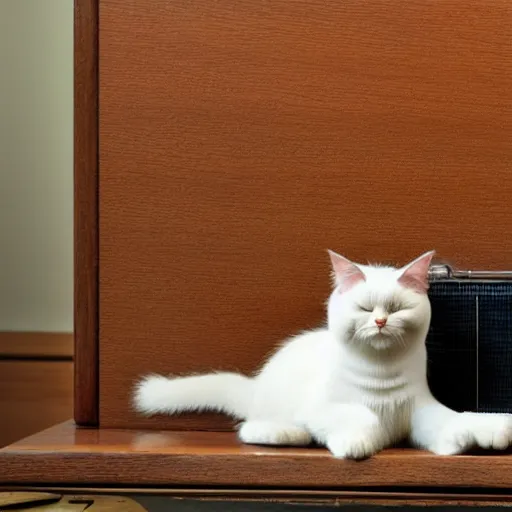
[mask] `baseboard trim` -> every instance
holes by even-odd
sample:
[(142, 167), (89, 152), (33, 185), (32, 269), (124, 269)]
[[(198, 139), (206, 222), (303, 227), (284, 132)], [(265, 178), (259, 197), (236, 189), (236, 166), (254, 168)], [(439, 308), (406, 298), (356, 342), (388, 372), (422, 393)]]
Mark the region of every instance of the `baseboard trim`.
[(72, 360), (74, 353), (74, 338), (73, 333), (34, 332), (0, 331), (0, 359), (7, 360)]

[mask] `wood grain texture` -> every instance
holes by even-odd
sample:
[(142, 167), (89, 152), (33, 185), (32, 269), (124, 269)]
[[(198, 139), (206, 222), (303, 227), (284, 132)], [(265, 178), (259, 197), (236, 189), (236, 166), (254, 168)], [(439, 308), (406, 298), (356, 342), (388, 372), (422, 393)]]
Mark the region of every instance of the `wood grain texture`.
[(329, 289), (327, 246), (358, 261), (375, 260), (403, 263), (430, 248), (463, 268), (512, 269), (512, 245), (510, 241), (512, 181), (512, 4), (507, 0), (423, 0), (397, 1), (278, 0), (271, 2), (186, 0), (154, 0), (149, 10), (145, 3), (105, 0), (100, 3), (100, 162), (101, 426), (130, 427), (221, 429), (230, 425), (216, 417), (140, 420), (130, 409), (130, 391), (139, 374), (149, 372), (185, 372), (217, 369), (253, 371), (279, 339), (323, 321), (323, 304)]
[(0, 450), (0, 485), (11, 483), (48, 484), (125, 485), (144, 486), (149, 485), (245, 488), (352, 489), (388, 486), (405, 491), (411, 487), (434, 488), (471, 488), (476, 492), (480, 489), (512, 489), (512, 454), (496, 455), (441, 457), (424, 452), (400, 449), (388, 450), (371, 459), (359, 462), (338, 460), (322, 449), (287, 449), (241, 445), (232, 432), (162, 432), (98, 429), (78, 429), (70, 422), (37, 434)]
[(74, 33), (75, 53), (74, 90), (75, 111), (74, 142), (75, 216), (74, 220), (75, 236), (74, 258), (75, 270), (75, 320), (75, 402), (74, 417), (78, 424), (93, 426), (98, 424), (98, 270), (98, 126), (98, 54), (97, 50), (98, 0), (75, 0), (75, 20)]
[(69, 333), (33, 332), (0, 332), (0, 358), (19, 359), (41, 358), (46, 359), (65, 359), (72, 360), (74, 352), (74, 339), (73, 334)]
[(50, 362), (46, 361), (0, 361), (0, 447), (68, 419), (72, 417), (73, 409), (73, 363), (69, 361)]

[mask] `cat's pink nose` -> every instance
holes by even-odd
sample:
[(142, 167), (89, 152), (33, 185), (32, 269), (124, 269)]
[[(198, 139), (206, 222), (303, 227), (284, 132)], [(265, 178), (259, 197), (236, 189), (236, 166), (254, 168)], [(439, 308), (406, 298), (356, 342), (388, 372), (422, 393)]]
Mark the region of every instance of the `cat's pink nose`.
[(377, 318), (376, 317), (375, 322), (378, 327), (378, 328), (382, 328), (386, 325), (387, 321), (387, 319), (385, 318)]

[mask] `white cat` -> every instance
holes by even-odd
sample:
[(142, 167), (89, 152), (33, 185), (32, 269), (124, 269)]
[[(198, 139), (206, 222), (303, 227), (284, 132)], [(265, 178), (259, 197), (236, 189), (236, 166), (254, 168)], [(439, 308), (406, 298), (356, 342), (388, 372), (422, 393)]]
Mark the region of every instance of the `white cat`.
[[(473, 447), (505, 449), (512, 443), (512, 418), (506, 415), (456, 412), (437, 402), (428, 388), (426, 373), (427, 357), (425, 343), (431, 315), (428, 295), (428, 271), (434, 251), (426, 253), (401, 269), (381, 266), (365, 266), (354, 263), (329, 250), (334, 276), (334, 290), (328, 300), (328, 327), (303, 333), (287, 341), (252, 378), (233, 373), (218, 373), (174, 378), (152, 375), (146, 377), (137, 385), (134, 398), (135, 409), (144, 414), (164, 413), (173, 414), (185, 411), (219, 411), (244, 421), (239, 425), (239, 437), (244, 443), (272, 445), (307, 445), (313, 440), (327, 447), (334, 456), (342, 458), (365, 458), (407, 437), (415, 445), (441, 455), (459, 454)], [(455, 367), (453, 377), (457, 378)]]

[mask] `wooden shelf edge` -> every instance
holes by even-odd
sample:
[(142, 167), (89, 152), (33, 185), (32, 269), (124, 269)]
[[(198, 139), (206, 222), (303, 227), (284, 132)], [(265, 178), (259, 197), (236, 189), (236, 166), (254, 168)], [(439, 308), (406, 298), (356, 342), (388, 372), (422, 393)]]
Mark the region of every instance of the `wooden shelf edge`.
[(275, 448), (241, 445), (232, 432), (186, 432), (89, 429), (77, 428), (73, 422), (66, 422), (6, 447), (0, 450), (0, 485), (47, 484), (57, 485), (118, 486), (150, 487), (148, 486), (260, 489), (359, 490), (370, 491), (419, 489), (451, 489), (457, 492), (481, 489), (502, 492), (512, 488), (512, 454), (442, 457), (425, 452), (409, 449), (387, 450), (368, 460), (356, 462), (334, 459), (326, 450), (311, 448)]

